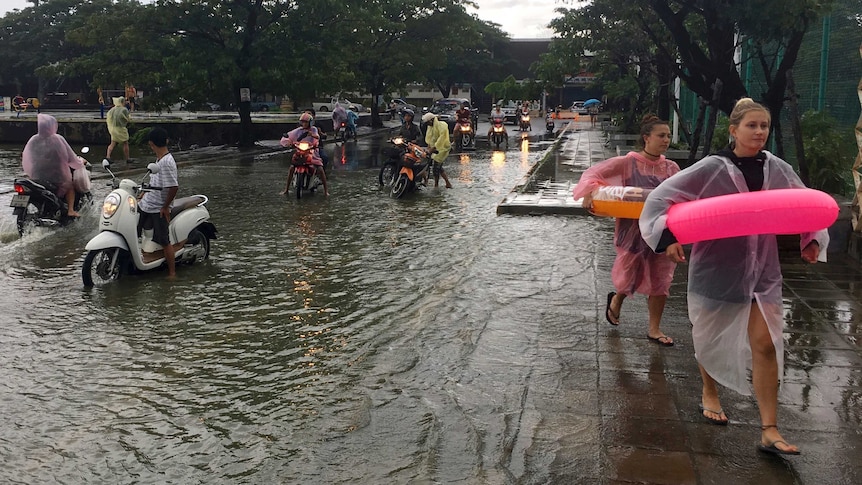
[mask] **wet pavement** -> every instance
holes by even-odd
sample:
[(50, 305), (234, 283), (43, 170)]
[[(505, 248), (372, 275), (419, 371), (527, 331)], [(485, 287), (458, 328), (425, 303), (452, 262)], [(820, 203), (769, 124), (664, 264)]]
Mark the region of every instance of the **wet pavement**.
[[(675, 339), (675, 347), (661, 348), (645, 339), (646, 299), (639, 297), (626, 299), (618, 328), (605, 323), (602, 315), (605, 293), (611, 290), (609, 265), (597, 268), (594, 290), (588, 297), (580, 286), (579, 297), (595, 299), (599, 313), (594, 342), (587, 339), (561, 363), (565, 372), (595, 381), (595, 395), (587, 406), (595, 410), (596, 421), (575, 432), (593, 432), (602, 458), (590, 479), (584, 467), (558, 483), (747, 484), (862, 484), (862, 375), (862, 265), (843, 251), (830, 252), (828, 263), (812, 265), (802, 262), (797, 252), (781, 252), (786, 324), (784, 335), (786, 349), (785, 378), (779, 394), (779, 421), (784, 437), (801, 448), (803, 455), (785, 459), (761, 454), (754, 449), (759, 440), (759, 416), (753, 396), (745, 397), (728, 390), (720, 390), (722, 405), (731, 422), (727, 427), (708, 424), (699, 413), (701, 382), (695, 360), (686, 307), (687, 267), (678, 267), (663, 319), (662, 330)], [(570, 194), (584, 168), (617, 154), (606, 147), (603, 133), (583, 122), (572, 122), (558, 140), (559, 149), (548, 153), (542, 166), (535, 167), (498, 206), (499, 214), (567, 214), (592, 218), (612, 231), (613, 219), (591, 217)], [(593, 387), (581, 380), (567, 391), (573, 393)], [(581, 399), (567, 406), (569, 410), (585, 404)], [(561, 258), (578, 257), (563, 251)]]

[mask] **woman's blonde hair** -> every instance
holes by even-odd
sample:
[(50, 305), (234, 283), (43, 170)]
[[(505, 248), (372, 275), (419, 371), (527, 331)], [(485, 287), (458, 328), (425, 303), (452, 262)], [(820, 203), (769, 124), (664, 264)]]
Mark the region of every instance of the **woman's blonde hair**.
[(749, 112), (758, 110), (765, 112), (771, 125), (771, 114), (767, 108), (761, 104), (756, 102), (752, 98), (742, 98), (737, 101), (729, 117), (729, 124), (738, 127), (744, 117)]

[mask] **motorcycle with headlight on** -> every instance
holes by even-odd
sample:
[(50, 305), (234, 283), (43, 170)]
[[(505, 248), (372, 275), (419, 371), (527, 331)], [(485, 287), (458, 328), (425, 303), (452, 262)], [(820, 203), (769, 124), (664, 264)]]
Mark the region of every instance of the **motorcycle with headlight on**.
[(531, 124), (529, 111), (522, 111), (519, 115), (519, 127), (520, 131), (531, 131)]
[[(129, 179), (118, 180), (110, 168), (110, 162), (104, 159), (103, 166), (111, 175), (113, 190), (104, 199), (99, 227), (100, 232), (87, 243), (82, 272), (83, 283), (86, 287), (99, 286), (115, 281), (123, 275), (152, 270), (161, 267), (165, 262), (162, 246), (152, 241), (152, 230), (145, 230), (139, 235), (138, 224), (140, 216), (138, 202), (143, 193), (162, 189), (145, 183), (151, 173), (158, 173), (158, 164), (150, 163), (140, 183)], [(202, 194), (175, 199), (172, 204), (169, 231), (170, 241), (174, 246), (176, 263), (186, 263), (191, 264), (205, 260), (209, 257), (211, 240), (217, 239), (217, 230), (209, 220), (210, 215), (206, 207), (208, 198)]]
[(313, 193), (323, 184), (317, 173), (317, 166), (313, 164), (314, 146), (305, 140), (294, 144), (294, 152), (291, 158), (291, 164), (294, 168), (294, 187), (297, 199), (301, 198), (304, 192), (309, 193)]

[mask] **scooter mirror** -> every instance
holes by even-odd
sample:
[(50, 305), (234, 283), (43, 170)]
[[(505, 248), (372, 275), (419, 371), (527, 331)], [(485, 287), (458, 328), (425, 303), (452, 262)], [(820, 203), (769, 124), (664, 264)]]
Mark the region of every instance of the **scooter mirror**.
[(155, 174), (159, 172), (159, 168), (158, 164), (154, 163), (150, 163), (147, 167), (148, 172)]
[(90, 149), (90, 148), (85, 146), (85, 147), (82, 148), (81, 151), (82, 154), (86, 154), (89, 153)]

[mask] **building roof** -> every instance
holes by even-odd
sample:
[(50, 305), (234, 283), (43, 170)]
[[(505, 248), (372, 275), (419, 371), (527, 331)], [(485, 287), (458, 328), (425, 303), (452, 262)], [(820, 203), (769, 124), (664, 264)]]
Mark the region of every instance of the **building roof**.
[(507, 46), (508, 54), (514, 61), (512, 68), (512, 74), (516, 79), (520, 80), (528, 78), (533, 78), (534, 74), (530, 72), (530, 66), (539, 60), (541, 55), (548, 52), (552, 39), (512, 39)]

